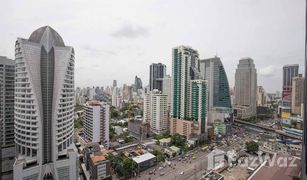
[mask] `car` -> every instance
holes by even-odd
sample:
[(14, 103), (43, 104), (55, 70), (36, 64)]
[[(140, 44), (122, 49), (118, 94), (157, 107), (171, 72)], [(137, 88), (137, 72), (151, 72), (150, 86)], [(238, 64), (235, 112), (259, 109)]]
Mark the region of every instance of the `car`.
[(163, 176), (165, 173), (166, 172), (160, 172), (160, 176)]
[(182, 171), (181, 170), (180, 175), (183, 175), (185, 173)]
[(161, 165), (158, 169), (158, 170), (162, 170), (163, 168)]

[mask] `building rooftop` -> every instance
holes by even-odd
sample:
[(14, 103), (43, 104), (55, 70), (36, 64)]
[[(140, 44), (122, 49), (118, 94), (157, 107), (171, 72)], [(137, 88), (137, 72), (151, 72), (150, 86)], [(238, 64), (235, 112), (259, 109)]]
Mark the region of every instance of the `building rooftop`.
[(175, 152), (177, 152), (181, 150), (179, 148), (175, 146), (171, 146), (170, 149)]
[(39, 43), (43, 44), (47, 42), (51, 42), (54, 43), (55, 46), (65, 47), (65, 46), (64, 42), (62, 38), (54, 29), (49, 26), (44, 26), (34, 31), (30, 36), (28, 40), (35, 43)]
[[(281, 161), (282, 164), (280, 166), (276, 165), (278, 164), (278, 159), (282, 156), (277, 156), (276, 159), (277, 159), (273, 166), (270, 166), (267, 164), (271, 162), (269, 162), (265, 165), (256, 170), (254, 174), (251, 175), (250, 180), (260, 180), (264, 179), (277, 180), (292, 180), (292, 177), (301, 175), (300, 174), (301, 168), (301, 160), (297, 158), (293, 157), (284, 157), (287, 158), (286, 165), (284, 165), (284, 161)], [(294, 160), (292, 159), (295, 158)]]
[(95, 100), (90, 100), (92, 101), (87, 101), (87, 104), (91, 106), (99, 106), (102, 104), (100, 102)]
[(106, 157), (105, 156), (101, 154), (102, 155), (98, 155), (91, 157), (91, 158), (94, 164), (101, 161), (105, 161), (106, 159)]
[(171, 142), (171, 138), (162, 138), (164, 139), (160, 139), (159, 142), (163, 143), (167, 143)]
[(157, 157), (150, 153), (145, 153), (145, 154), (138, 156), (137, 156), (133, 158), (132, 158), (134, 162), (135, 160), (136, 164), (137, 162), (138, 164), (151, 159), (155, 158)]

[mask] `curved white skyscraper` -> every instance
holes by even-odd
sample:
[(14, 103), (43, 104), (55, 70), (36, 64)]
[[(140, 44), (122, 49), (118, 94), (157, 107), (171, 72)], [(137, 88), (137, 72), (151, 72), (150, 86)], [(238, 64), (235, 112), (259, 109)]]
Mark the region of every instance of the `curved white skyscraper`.
[(74, 150), (73, 138), (74, 124), (73, 118), (74, 114), (74, 50), (73, 48), (65, 45), (63, 40), (59, 34), (49, 26), (45, 26), (38, 29), (32, 33), (29, 39), (18, 38), (15, 45), (16, 70), (15, 87), (15, 135), (16, 149), (18, 156), (14, 166), (14, 179), (77, 179), (77, 155)]

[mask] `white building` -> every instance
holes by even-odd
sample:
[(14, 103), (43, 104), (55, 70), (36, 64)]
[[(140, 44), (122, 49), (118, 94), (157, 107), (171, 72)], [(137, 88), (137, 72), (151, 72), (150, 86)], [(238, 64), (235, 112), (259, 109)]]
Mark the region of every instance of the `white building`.
[(84, 116), (83, 120), (84, 126), (84, 137), (86, 142), (96, 142), (101, 144), (107, 147), (109, 147), (109, 114), (110, 108), (108, 104), (99, 102), (97, 101), (89, 101), (83, 106)]
[(250, 58), (244, 58), (239, 60), (239, 62), (235, 75), (235, 101), (234, 103), (235, 107), (234, 112), (234, 116), (238, 118), (248, 118), (256, 115), (256, 111), (257, 107), (256, 106), (257, 84), (257, 75), (255, 66), (253, 60)]
[(171, 77), (170, 75), (166, 75), (162, 80), (163, 80), (162, 91), (163, 94), (167, 95), (167, 102), (169, 111), (170, 111), (171, 105), (171, 97), (172, 99), (171, 94)]
[(1, 136), (0, 141), (0, 161), (3, 165), (0, 165), (0, 179), (8, 180), (13, 178), (13, 168), (15, 153), (14, 130), (14, 91), (15, 61), (7, 58), (3, 56), (0, 56), (0, 132)]
[(144, 115), (143, 115), (145, 122), (149, 122), (150, 124), (151, 131), (156, 134), (160, 134), (166, 132), (168, 129), (168, 112), (167, 95), (161, 94), (161, 92), (157, 90), (153, 90), (145, 95), (144, 102)]
[(29, 39), (18, 38), (15, 45), (15, 65), (16, 69), (15, 74), (15, 139), (17, 156), (14, 165), (14, 180), (35, 179), (52, 179), (57, 180), (68, 179), (75, 180), (78, 176), (78, 157), (75, 146), (73, 142), (74, 122), (74, 107), (75, 103), (74, 90), (74, 51), (73, 47), (65, 46), (62, 38), (55, 30), (48, 26), (45, 26), (38, 29), (32, 33)]
[(266, 93), (263, 87), (264, 86), (257, 86), (257, 98), (256, 103), (257, 101), (257, 106), (267, 106), (267, 98)]

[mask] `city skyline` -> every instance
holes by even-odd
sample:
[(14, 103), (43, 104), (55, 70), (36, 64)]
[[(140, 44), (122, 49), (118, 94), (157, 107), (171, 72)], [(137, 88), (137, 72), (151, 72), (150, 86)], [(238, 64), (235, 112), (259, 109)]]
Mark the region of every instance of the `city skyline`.
[[(274, 92), (282, 87), (282, 66), (290, 62), (299, 64), (303, 71), (304, 47), (304, 1), (272, 1), (224, 1), (218, 2), (208, 1), (204, 2), (196, 1), (186, 4), (180, 1), (174, 4), (175, 8), (188, 11), (182, 19), (186, 23), (180, 24), (176, 18), (182, 16), (174, 10), (169, 11), (168, 6), (172, 5), (171, 1), (152, 1), (144, 2), (134, 1), (127, 3), (123, 1), (121, 7), (111, 2), (92, 2), (92, 4), (61, 2), (62, 6), (55, 2), (50, 2), (41, 4), (28, 2), (24, 4), (20, 1), (18, 8), (13, 1), (7, 3), (8, 8), (0, 13), (5, 18), (0, 23), (3, 42), (0, 46), (0, 54), (9, 58), (14, 58), (13, 43), (17, 37), (25, 37), (32, 32), (32, 29), (48, 24), (56, 29), (61, 34), (66, 37), (68, 44), (75, 44), (75, 48), (78, 53), (78, 62), (76, 66), (76, 86), (90, 86), (95, 85), (102, 86), (111, 85), (113, 79), (117, 79), (120, 86), (125, 83), (133, 83), (133, 79), (136, 75), (143, 80), (144, 85), (148, 84), (148, 77), (147, 67), (153, 62), (160, 62), (171, 67), (171, 49), (178, 45), (188, 45), (198, 50), (201, 59), (214, 57), (217, 53), (224, 65), (229, 81), (230, 87), (234, 87), (234, 74), (237, 62), (244, 57), (252, 57), (258, 70), (258, 84), (263, 86), (267, 92)], [(6, 18), (5, 14), (13, 14), (16, 12), (23, 12), (24, 17), (12, 15)], [(57, 9), (58, 15), (53, 17), (49, 15)], [(134, 7), (138, 11), (132, 11), (124, 7)], [(97, 77), (96, 84), (88, 77)], [(185, 21), (192, 18), (196, 20), (190, 22)], [(70, 9), (61, 8), (69, 5)], [(13, 12), (8, 12), (11, 6)], [(16, 26), (23, 26), (23, 28), (16, 28)], [(31, 7), (25, 8), (28, 3)], [(164, 17), (169, 17), (168, 22)], [(117, 73), (119, 68), (122, 73)], [(73, 13), (77, 11), (81, 11), (77, 14)], [(169, 68), (167, 74), (171, 74)], [(130, 66), (133, 62), (134, 66)]]

